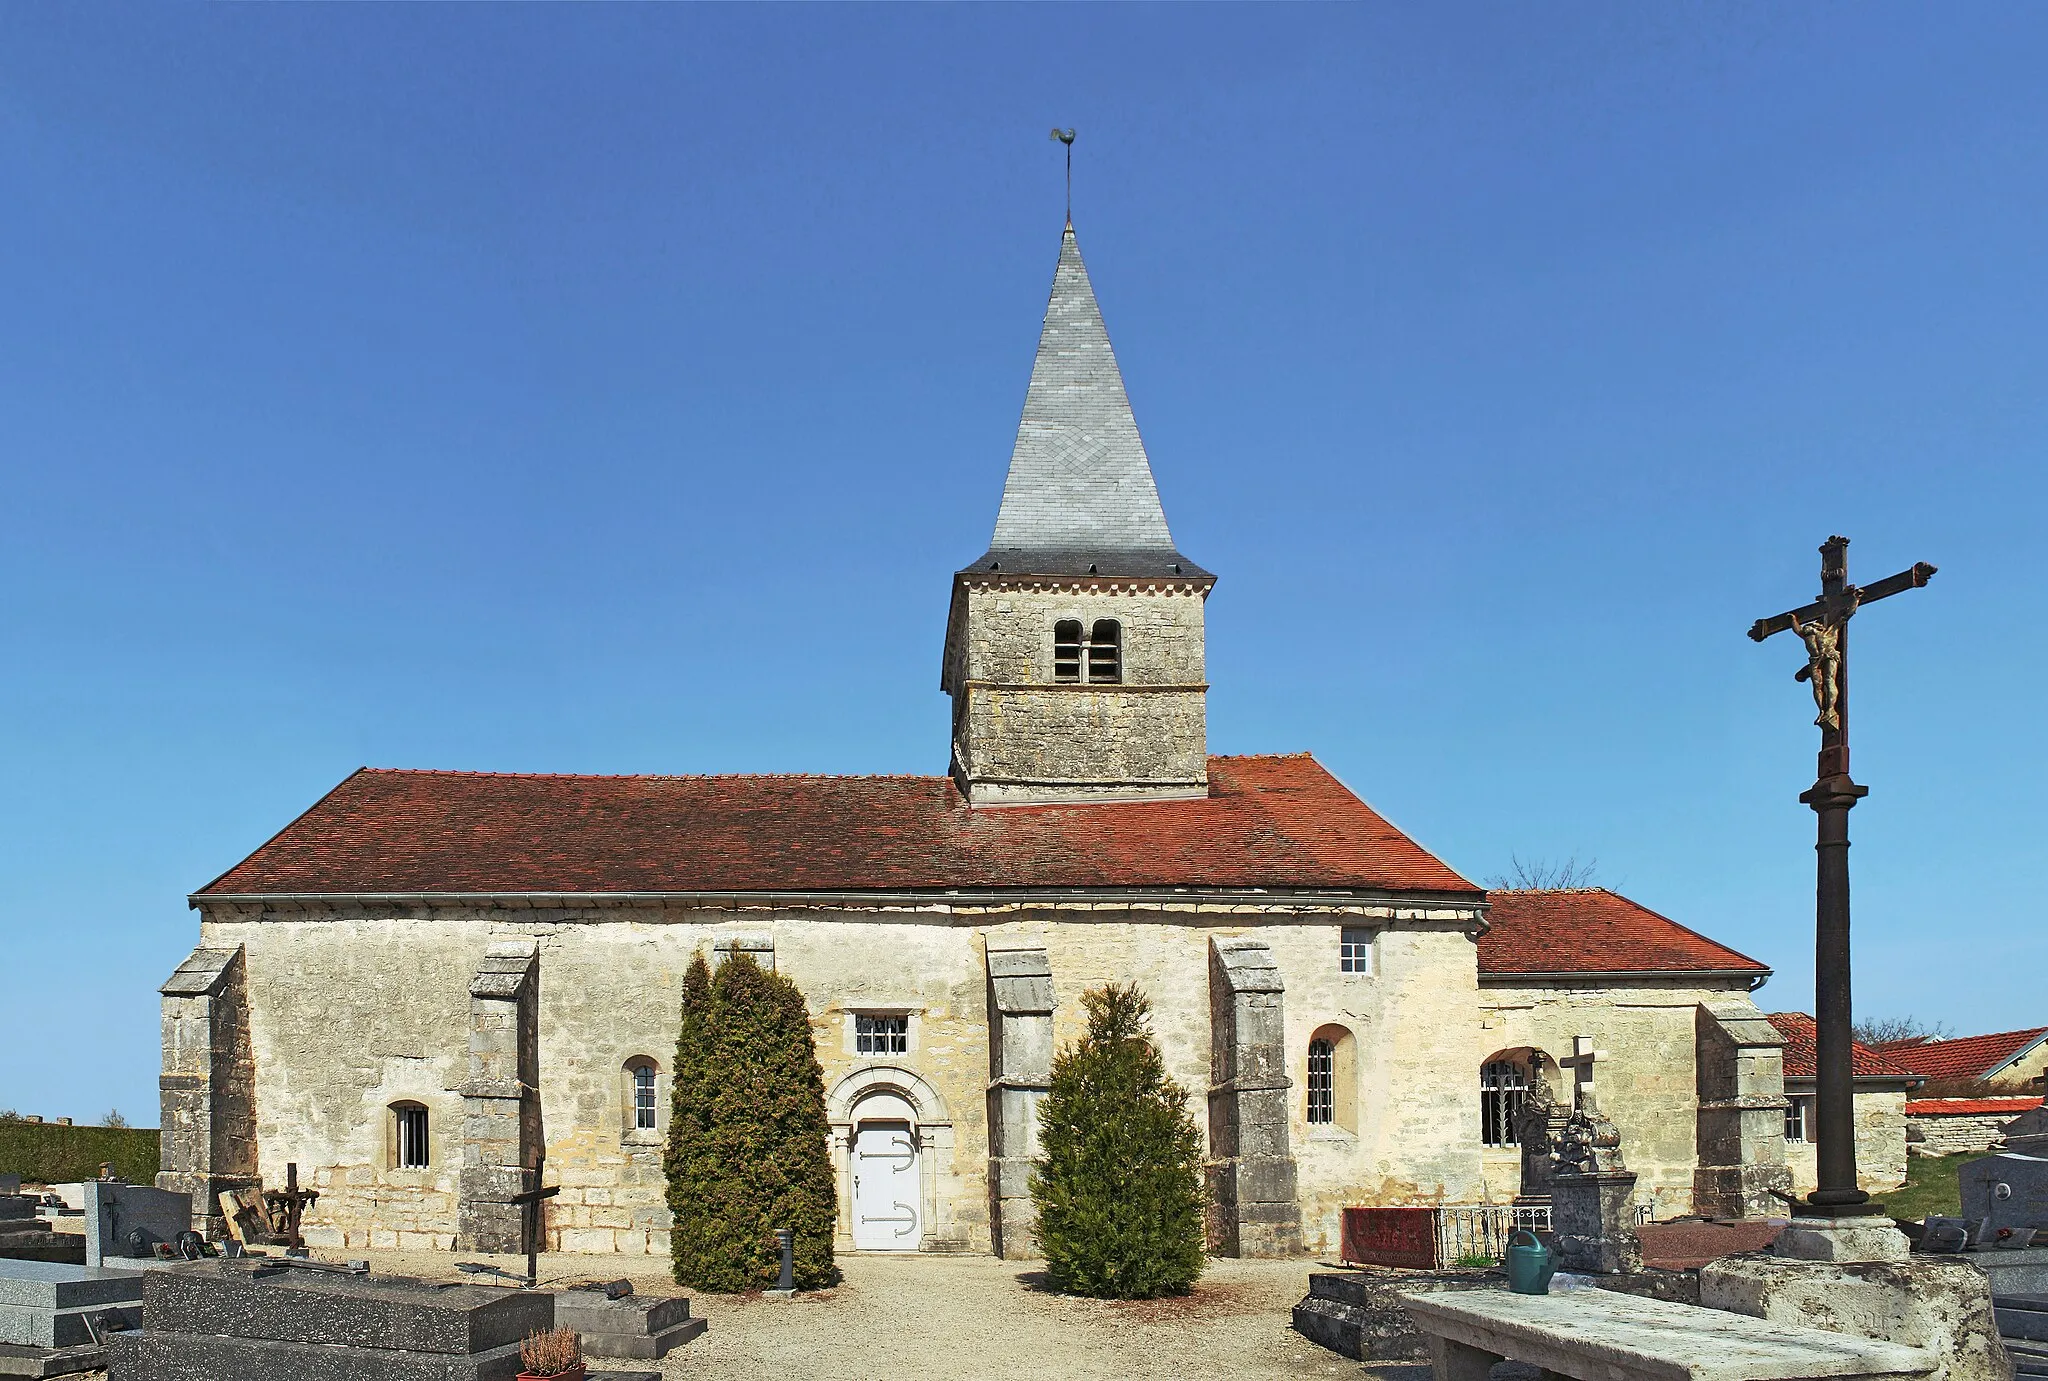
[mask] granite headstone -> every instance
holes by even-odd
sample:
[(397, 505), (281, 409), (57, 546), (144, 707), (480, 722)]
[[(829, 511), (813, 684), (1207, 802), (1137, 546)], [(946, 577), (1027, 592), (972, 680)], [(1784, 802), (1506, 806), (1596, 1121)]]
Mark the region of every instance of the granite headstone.
[(85, 1182), (85, 1215), (86, 1265), (119, 1264), (122, 1260), (153, 1259), (157, 1243), (174, 1244), (181, 1233), (191, 1230), (191, 1195), (113, 1180)]

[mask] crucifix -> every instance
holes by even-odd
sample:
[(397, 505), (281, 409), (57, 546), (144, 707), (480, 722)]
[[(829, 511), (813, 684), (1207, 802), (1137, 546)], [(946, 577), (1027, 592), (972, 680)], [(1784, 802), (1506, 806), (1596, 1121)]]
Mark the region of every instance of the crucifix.
[(511, 1196), (510, 1203), (523, 1207), (527, 1263), (526, 1284), (529, 1288), (537, 1286), (537, 1257), (541, 1232), (541, 1205), (544, 1200), (557, 1196), (561, 1190), (559, 1186), (543, 1187), (541, 1183), (545, 1162), (545, 1152), (540, 1150), (536, 1155), (533, 1171), (533, 1188)]
[(1903, 591), (1925, 587), (1937, 569), (1924, 562), (1865, 587), (1850, 585), (1845, 574), (1847, 538), (1832, 535), (1822, 546), (1821, 595), (1814, 603), (1755, 622), (1747, 634), (1758, 643), (1781, 631), (1794, 630), (1806, 646), (1807, 663), (1794, 677), (1811, 683), (1821, 735), (1816, 782), (1800, 797), (1818, 816), (1816, 912), (1816, 1125), (1818, 1186), (1800, 1208), (1813, 1217), (1854, 1217), (1883, 1213), (1858, 1186), (1854, 1136), (1848, 812), (1869, 791), (1850, 778), (1849, 731), (1848, 622), (1861, 607)]
[(319, 1198), (318, 1190), (301, 1190), (298, 1182), (296, 1162), (286, 1164), (286, 1189), (265, 1191), (264, 1197), (276, 1229), (288, 1251), (304, 1251), (305, 1245), (301, 1230), (301, 1221), (304, 1209)]
[(1574, 1054), (1557, 1061), (1560, 1067), (1571, 1071), (1574, 1076), (1574, 1093), (1573, 1108), (1590, 1112), (1598, 1109), (1595, 1089), (1595, 1064), (1597, 1060), (1607, 1058), (1610, 1052), (1595, 1050), (1592, 1038), (1577, 1035), (1574, 1039)]

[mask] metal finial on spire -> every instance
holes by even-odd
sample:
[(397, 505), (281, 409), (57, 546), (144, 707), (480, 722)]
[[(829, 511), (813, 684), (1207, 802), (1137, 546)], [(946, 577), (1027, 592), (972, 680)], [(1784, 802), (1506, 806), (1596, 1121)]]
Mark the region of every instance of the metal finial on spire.
[(1050, 138), (1058, 140), (1065, 145), (1066, 164), (1066, 222), (1071, 226), (1072, 184), (1072, 148), (1076, 135), (1075, 129), (1069, 128), (1064, 131), (1055, 126), (1050, 133)]

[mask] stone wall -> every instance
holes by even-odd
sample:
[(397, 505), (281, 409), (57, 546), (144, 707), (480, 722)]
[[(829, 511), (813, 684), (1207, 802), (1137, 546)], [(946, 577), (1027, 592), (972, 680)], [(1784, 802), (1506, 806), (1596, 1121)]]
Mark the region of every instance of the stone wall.
[[(1146, 793), (1199, 794), (1206, 783), (1206, 749), (1203, 589), (1196, 585), (1080, 581), (1068, 583), (979, 583), (963, 591), (964, 620), (949, 641), (946, 686), (955, 696), (953, 753), (976, 801), (1112, 798)], [(1087, 630), (1104, 617), (1120, 621), (1122, 682), (1112, 685), (1054, 683), (1054, 625), (1074, 618)]]
[[(1574, 1036), (1589, 1036), (1604, 1055), (1595, 1065), (1600, 1110), (1620, 1129), (1626, 1166), (1638, 1175), (1637, 1198), (1650, 1200), (1659, 1219), (1692, 1213), (1698, 1130), (1697, 1010), (1702, 1003), (1735, 1004), (1756, 1013), (1743, 981), (1704, 987), (1685, 980), (1628, 980), (1611, 988), (1571, 981), (1513, 986), (1486, 982), (1477, 997), (1482, 1033), (1465, 1069), (1466, 1100), (1473, 1105), (1471, 1141), (1478, 1143), (1477, 1107), (1480, 1064), (1496, 1053), (1535, 1048), (1554, 1061), (1571, 1053)], [(1515, 1147), (1484, 1151), (1482, 1198), (1488, 1202), (1508, 1202), (1517, 1194), (1521, 1160)], [(1562, 1101), (1571, 1098), (1568, 1073), (1558, 1091)]]
[[(683, 969), (721, 935), (766, 935), (777, 966), (806, 992), (828, 1093), (843, 1119), (865, 1091), (898, 1093), (916, 1106), (925, 1141), (926, 1250), (991, 1251), (987, 1103), (991, 1076), (986, 945), (1043, 947), (1060, 999), (1051, 1035), (1062, 1046), (1081, 1034), (1080, 992), (1114, 981), (1138, 983), (1151, 999), (1165, 1063), (1199, 1111), (1210, 1080), (1209, 951), (1212, 937), (1258, 934), (1284, 975), (1290, 1142), (1296, 1147), (1305, 1248), (1326, 1253), (1336, 1245), (1337, 1210), (1347, 1204), (1473, 1203), (1482, 1189), (1473, 1085), (1480, 1055), (1470, 909), (1361, 907), (1349, 913), (1277, 906), (884, 909), (872, 911), (698, 910), (645, 905), (555, 911), (434, 907), (403, 915), (362, 915), (341, 907), (268, 914), (240, 906), (210, 909), (202, 926), (208, 946), (245, 947), (259, 1171), (278, 1184), (289, 1160), (322, 1196), (307, 1216), (307, 1238), (318, 1247), (452, 1247), (456, 1237), (473, 980), (493, 943), (529, 938), (536, 945), (539, 1133), (560, 1196), (545, 1209), (547, 1245), (565, 1250), (665, 1253), (668, 1221), (661, 1173), (661, 1133), (631, 1129), (628, 1062), (653, 1060), (664, 1127)], [(1304, 1099), (1308, 1040), (1336, 1024), (1355, 1037), (1355, 1128), (1308, 1127)], [(431, 1161), (423, 1170), (395, 1166), (390, 1106), (413, 1100), (429, 1109)], [(862, 1011), (910, 1014), (909, 1051), (884, 1057), (857, 1053), (853, 1018)], [(1373, 973), (1339, 973), (1338, 940), (1344, 924), (1373, 928)], [(851, 1249), (850, 1185), (841, 1144), (841, 1247)]]
[[(1902, 1091), (1879, 1091), (1859, 1088), (1853, 1097), (1859, 1187), (1873, 1194), (1896, 1188), (1904, 1183), (1907, 1169), (1906, 1094)], [(1787, 1142), (1787, 1161), (1793, 1178), (1793, 1193), (1803, 1195), (1818, 1187), (1817, 1148), (1814, 1142)], [(1810, 1080), (1790, 1086), (1788, 1093), (1812, 1099), (1815, 1090)], [(1807, 1133), (1812, 1136), (1813, 1104), (1808, 1102)]]
[(1908, 1152), (1912, 1155), (1933, 1156), (1988, 1152), (1999, 1148), (2008, 1133), (2031, 1109), (2022, 1109), (1976, 1114), (1906, 1115)]

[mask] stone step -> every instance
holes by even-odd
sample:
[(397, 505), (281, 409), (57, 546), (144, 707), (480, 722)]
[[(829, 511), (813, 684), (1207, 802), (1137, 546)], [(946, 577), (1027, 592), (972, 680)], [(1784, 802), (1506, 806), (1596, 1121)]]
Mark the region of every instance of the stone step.
[(640, 1360), (657, 1360), (706, 1331), (709, 1322), (701, 1318), (688, 1318), (654, 1334), (596, 1333), (579, 1333), (581, 1348), (589, 1356)]
[(518, 1342), (472, 1355), (410, 1352), (345, 1346), (298, 1343), (153, 1329), (140, 1334), (114, 1335), (106, 1345), (107, 1381), (281, 1381), (286, 1378), (326, 1381), (515, 1381), (522, 1368)]
[(629, 1295), (612, 1301), (597, 1291), (569, 1290), (555, 1293), (555, 1326), (573, 1328), (580, 1332), (653, 1335), (690, 1319), (690, 1300), (688, 1296), (648, 1297)]
[(1294, 1330), (1322, 1346), (1354, 1360), (1389, 1361), (1417, 1360), (1425, 1356), (1425, 1344), (1403, 1311), (1366, 1309), (1331, 1298), (1311, 1296), (1293, 1308), (1292, 1323)]

